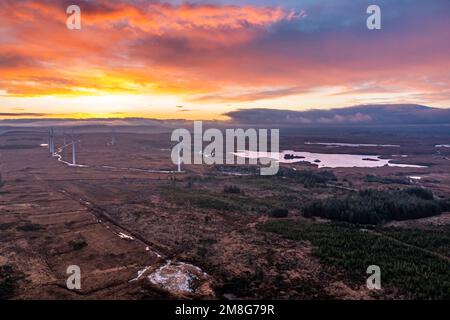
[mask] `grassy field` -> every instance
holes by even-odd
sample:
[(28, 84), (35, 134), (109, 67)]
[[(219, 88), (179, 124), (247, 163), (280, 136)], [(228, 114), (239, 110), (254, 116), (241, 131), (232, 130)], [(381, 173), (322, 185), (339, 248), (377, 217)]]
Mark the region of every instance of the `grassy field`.
[(188, 204), (194, 206), (204, 209), (210, 209), (222, 211), (232, 211), (245, 213), (246, 212), (252, 211), (260, 213), (266, 213), (270, 208), (277, 207), (280, 201), (275, 198), (259, 198), (249, 197), (243, 194), (231, 194), (223, 191), (219, 192), (209, 191), (204, 189), (184, 188), (174, 185), (167, 185), (161, 188), (161, 192), (166, 199), (178, 205), (184, 205)]
[[(260, 230), (279, 234), (289, 239), (310, 241), (314, 245), (313, 255), (319, 258), (322, 263), (343, 270), (348, 277), (357, 283), (364, 284), (367, 278), (366, 270), (369, 265), (379, 265), (382, 273), (382, 284), (398, 289), (408, 297), (419, 299), (450, 299), (450, 264), (447, 260), (413, 247), (397, 242), (368, 230), (361, 230), (355, 226), (344, 224), (325, 224), (307, 223), (290, 220), (273, 220), (259, 226)], [(427, 247), (446, 251), (442, 244), (448, 239), (448, 233), (438, 234), (422, 233), (417, 242), (428, 243)], [(394, 231), (388, 228), (387, 233), (400, 239), (412, 239), (418, 232), (405, 229)]]
[[(242, 212), (254, 211), (258, 213), (270, 213), (273, 209), (286, 208), (293, 211), (298, 211), (306, 199), (316, 193), (331, 192), (335, 194), (334, 188), (328, 189), (326, 182), (336, 182), (336, 177), (329, 171), (318, 172), (286, 170), (282, 167), (278, 175), (270, 178), (258, 175), (242, 176), (219, 176), (211, 174), (201, 178), (193, 176), (188, 178), (187, 182), (176, 182), (165, 185), (160, 188), (162, 194), (167, 200), (177, 204), (189, 204), (198, 208)], [(233, 188), (237, 189), (230, 192)], [(217, 188), (218, 185), (223, 187)]]

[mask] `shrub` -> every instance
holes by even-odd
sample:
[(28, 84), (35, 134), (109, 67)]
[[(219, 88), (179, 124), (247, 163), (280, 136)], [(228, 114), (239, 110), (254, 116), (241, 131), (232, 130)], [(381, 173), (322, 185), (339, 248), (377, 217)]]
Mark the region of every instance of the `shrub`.
[(226, 186), (224, 187), (224, 191), (225, 193), (234, 194), (240, 194), (241, 192), (240, 188), (239, 187), (230, 185), (231, 186)]
[(275, 208), (277, 209), (273, 209), (270, 213), (270, 216), (274, 218), (285, 218), (287, 217), (289, 213), (287, 209), (283, 208)]
[(442, 210), (442, 211), (447, 212), (449, 212), (450, 210), (450, 199), (443, 199), (438, 201), (440, 206)]
[(432, 191), (427, 189), (421, 188), (408, 188), (410, 189), (406, 189), (406, 193), (410, 195), (412, 195), (425, 200), (433, 200), (434, 198)]
[(17, 227), (18, 230), (27, 232), (32, 231), (37, 231), (42, 229), (42, 226), (38, 224), (28, 223), (27, 224), (20, 226)]
[(1, 266), (0, 267), (0, 300), (4, 300), (12, 298), (14, 294), (16, 287), (16, 283), (19, 278), (18, 276), (18, 272), (16, 271), (12, 265), (3, 265)]
[(80, 250), (87, 246), (87, 243), (85, 239), (81, 237), (80, 238), (73, 240), (72, 240), (68, 243), (71, 245), (74, 250)]

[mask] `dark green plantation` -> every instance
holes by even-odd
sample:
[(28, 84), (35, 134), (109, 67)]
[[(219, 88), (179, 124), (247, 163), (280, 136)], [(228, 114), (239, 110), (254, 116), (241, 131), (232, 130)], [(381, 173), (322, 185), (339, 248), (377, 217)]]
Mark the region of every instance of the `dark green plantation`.
[(427, 250), (428, 250), (450, 257), (450, 226), (444, 226), (446, 227), (437, 228), (434, 230), (408, 229), (406, 230), (402, 228), (380, 228), (376, 230), (382, 233), (382, 234)]
[[(369, 265), (379, 265), (382, 273), (382, 285), (392, 290), (397, 289), (407, 298), (424, 299), (450, 299), (450, 257), (434, 254), (431, 250), (436, 250), (448, 255), (448, 230), (441, 233), (429, 233), (405, 229), (388, 229), (374, 230), (360, 229), (353, 225), (325, 223), (323, 224), (298, 222), (291, 220), (278, 220), (259, 225), (261, 231), (276, 233), (289, 239), (303, 241), (310, 241), (314, 247), (313, 254), (324, 264), (343, 270), (356, 285), (363, 285), (367, 277), (366, 270)], [(402, 241), (397, 241), (383, 235), (384, 232)], [(421, 247), (425, 247), (431, 251), (423, 250)], [(443, 244), (447, 243), (447, 247)]]
[(303, 170), (297, 171), (291, 170), (284, 168), (280, 168), (279, 173), (278, 171), (277, 177), (280, 177), (288, 179), (296, 183), (301, 184), (305, 187), (310, 187), (325, 186), (329, 182), (333, 182), (338, 180), (332, 171), (311, 171)]
[(333, 196), (328, 198), (319, 200), (315, 199), (308, 202), (304, 205), (303, 210), (304, 215), (308, 217), (316, 216), (339, 221), (362, 224), (370, 224), (374, 225), (382, 222), (394, 220), (405, 220), (414, 219), (432, 216), (442, 213), (444, 209), (441, 204), (441, 201), (435, 200), (431, 191), (425, 189), (411, 188), (413, 189), (398, 190), (390, 191), (366, 190), (337, 197)]

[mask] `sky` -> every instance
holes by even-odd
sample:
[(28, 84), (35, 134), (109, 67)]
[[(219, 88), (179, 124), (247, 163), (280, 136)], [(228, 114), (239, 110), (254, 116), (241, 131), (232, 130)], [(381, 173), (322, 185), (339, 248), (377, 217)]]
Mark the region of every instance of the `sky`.
[[(443, 108), (450, 108), (450, 0), (419, 1), (411, 0), (245, 0), (159, 1), (137, 0), (0, 0), (0, 118), (47, 118), (144, 117), (162, 119), (226, 119), (226, 112), (243, 109), (262, 108), (295, 110), (326, 109), (365, 104), (414, 103)], [(381, 9), (382, 30), (369, 30), (366, 25), (367, 7), (376, 3)], [(66, 26), (68, 6), (74, 4), (81, 8), (81, 30), (69, 30)]]

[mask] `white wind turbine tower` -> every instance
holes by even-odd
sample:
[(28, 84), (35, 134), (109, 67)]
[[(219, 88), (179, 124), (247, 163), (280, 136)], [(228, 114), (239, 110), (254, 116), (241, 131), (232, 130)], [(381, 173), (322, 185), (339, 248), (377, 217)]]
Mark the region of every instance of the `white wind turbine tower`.
[(48, 144), (49, 150), (52, 156), (56, 155), (55, 154), (54, 136), (54, 131), (52, 127), (49, 132), (49, 139)]
[(111, 144), (113, 147), (116, 143), (116, 137), (115, 130), (113, 127), (112, 131)]
[(49, 130), (48, 135), (48, 143), (47, 145), (50, 153), (52, 153), (51, 148), (51, 130)]
[(72, 144), (72, 165), (76, 165), (76, 143), (75, 140)]
[(75, 166), (76, 164), (76, 145), (78, 141), (77, 141), (75, 136), (72, 133), (71, 137), (72, 141), (71, 143), (72, 147), (72, 165)]
[[(61, 149), (61, 150), (67, 147), (73, 146), (72, 147), (72, 163), (68, 165), (75, 166), (76, 166), (76, 145), (78, 142), (72, 132), (72, 133), (68, 134), (68, 135), (72, 141), (68, 143), (65, 143)], [(66, 136), (65, 139), (66, 141)]]
[(181, 164), (180, 151), (181, 153), (180, 148), (180, 144), (178, 144), (177, 147), (177, 160), (178, 168), (178, 172), (181, 172)]
[[(176, 159), (177, 167), (177, 172), (182, 172), (182, 168), (181, 153), (180, 143), (178, 143), (176, 147), (177, 147), (177, 153), (176, 151), (177, 157), (177, 161)], [(175, 146), (172, 142), (169, 146), (170, 150), (173, 150)], [(173, 157), (173, 152), (172, 155)], [(173, 162), (173, 159), (172, 160)]]

